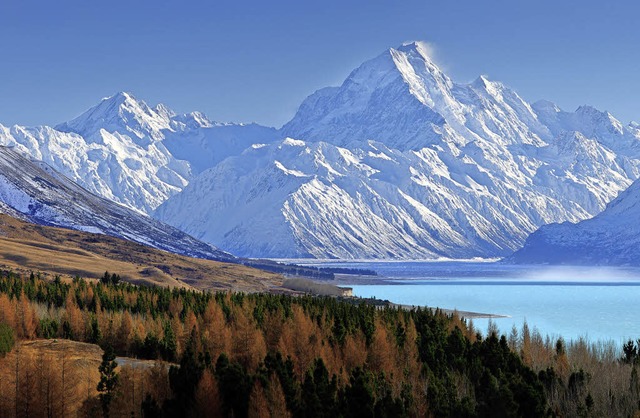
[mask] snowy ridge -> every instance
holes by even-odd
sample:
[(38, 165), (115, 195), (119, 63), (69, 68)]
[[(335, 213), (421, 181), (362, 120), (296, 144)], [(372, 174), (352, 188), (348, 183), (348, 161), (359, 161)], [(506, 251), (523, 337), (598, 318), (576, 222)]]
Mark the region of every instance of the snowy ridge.
[(153, 215), (202, 239), (243, 256), (265, 257), (378, 258), (492, 257), (506, 255), (519, 247), (530, 233), (546, 223), (568, 221), (577, 222), (595, 215), (640, 175), (640, 132), (635, 125), (624, 126), (609, 114), (585, 106), (568, 113), (545, 101), (530, 105), (510, 88), (481, 76), (471, 84), (456, 84), (433, 63), (422, 43), (413, 43), (389, 50), (355, 69), (341, 86), (322, 89), (308, 97), (281, 132), (290, 138), (247, 150), (200, 174), (179, 194), (167, 200)]
[(202, 258), (228, 260), (232, 257), (210, 245), (199, 241), (176, 229), (137, 212), (90, 193), (62, 175), (40, 162), (31, 161), (9, 148), (0, 146), (0, 212), (35, 223), (68, 228), (114, 236), (180, 254)]
[[(180, 115), (164, 105), (150, 106), (126, 92), (111, 96), (71, 121), (53, 127), (0, 127), (0, 143), (29, 158), (40, 160), (55, 169), (49, 176), (64, 183), (67, 177), (93, 193), (159, 219), (226, 250), (253, 257), (388, 258), (461, 258), (505, 256), (520, 247), (530, 233), (549, 222), (578, 222), (595, 215), (640, 176), (640, 127), (636, 124), (623, 125), (610, 114), (585, 105), (570, 113), (547, 101), (528, 103), (509, 87), (481, 76), (469, 84), (455, 83), (432, 60), (424, 43), (410, 43), (388, 50), (354, 70), (340, 86), (321, 89), (304, 100), (293, 119), (279, 130), (256, 125), (218, 123), (198, 111)], [(67, 221), (59, 210), (42, 216), (50, 222)]]
[(231, 155), (237, 154), (255, 142), (272, 141), (275, 137), (275, 130), (257, 125), (223, 124), (213, 122), (200, 112), (178, 115), (166, 106), (160, 105), (153, 108), (128, 93), (119, 93), (103, 100), (97, 105), (73, 120), (59, 125), (55, 128), (47, 127), (0, 126), (0, 145), (9, 146), (25, 156), (43, 161), (91, 192), (145, 213), (150, 212), (168, 198), (182, 190), (194, 175)]
[(64, 133), (49, 127), (30, 128), (15, 126), (10, 129), (0, 126), (0, 145), (8, 146), (23, 155), (43, 161), (92, 192), (140, 211), (145, 212), (154, 208), (167, 198), (178, 192), (187, 184), (190, 173), (188, 164), (173, 158), (161, 143), (151, 144), (147, 147), (141, 147), (128, 136), (101, 130), (90, 141), (75, 133)]
[(535, 263), (581, 265), (640, 265), (640, 229), (636, 222), (640, 217), (640, 180), (635, 182), (608, 205), (606, 209), (594, 217), (575, 224), (567, 222), (560, 224), (545, 225), (529, 236), (522, 248), (506, 259), (507, 262), (520, 263)]

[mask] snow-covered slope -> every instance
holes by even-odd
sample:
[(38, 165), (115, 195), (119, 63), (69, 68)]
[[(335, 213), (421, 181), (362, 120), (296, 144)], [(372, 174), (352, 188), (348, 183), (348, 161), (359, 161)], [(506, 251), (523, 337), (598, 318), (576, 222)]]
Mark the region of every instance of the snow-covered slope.
[[(238, 155), (247, 148), (254, 144), (264, 144), (272, 142), (280, 136), (275, 128), (268, 128), (254, 123), (248, 124), (215, 123), (208, 121), (197, 120), (193, 113), (180, 117), (176, 116), (172, 120), (172, 130), (164, 132), (165, 138), (163, 142), (175, 158), (188, 161), (194, 174), (198, 174), (205, 170), (214, 166), (221, 161), (230, 156)], [(207, 123), (199, 127), (197, 123)]]
[(23, 155), (44, 161), (66, 176), (77, 182), (89, 191), (143, 212), (153, 209), (170, 196), (178, 192), (187, 184), (190, 173), (188, 164), (171, 156), (162, 143), (154, 143), (144, 147), (137, 144), (130, 136), (122, 135), (117, 132), (111, 133), (103, 130), (89, 140), (77, 134), (61, 132), (49, 127), (38, 127), (32, 128), (16, 126), (10, 128), (0, 127), (0, 145), (10, 146)]
[(169, 197), (181, 191), (192, 176), (207, 168), (211, 167), (227, 156), (237, 154), (249, 145), (275, 139), (276, 130), (255, 125), (222, 124), (209, 121), (205, 116), (197, 112), (179, 116), (162, 104), (153, 108), (128, 93), (119, 93), (104, 100), (75, 119), (52, 128), (44, 126), (35, 128), (16, 126), (10, 128), (0, 125), (0, 145), (10, 146), (23, 155), (43, 161), (92, 192), (142, 212), (149, 212)]
[(611, 202), (604, 211), (592, 218), (575, 224), (568, 222), (543, 226), (528, 237), (523, 247), (505, 260), (508, 262), (521, 263), (536, 263), (582, 265), (640, 265), (640, 227), (637, 222), (640, 217), (640, 180), (638, 180)]
[(39, 224), (56, 226), (109, 235), (148, 245), (159, 249), (196, 257), (227, 260), (232, 257), (210, 245), (199, 241), (175, 228), (113, 202), (90, 193), (42, 162), (29, 160), (12, 149), (0, 145), (0, 212)]
[(291, 138), (264, 146), (254, 146), (202, 173), (181, 192), (160, 206), (153, 215), (217, 246), (244, 256), (374, 258), (398, 257), (407, 258), (497, 256), (509, 254), (523, 243), (528, 234), (547, 222), (578, 221), (593, 216), (640, 175), (640, 132), (635, 125), (624, 126), (609, 114), (584, 106), (571, 114), (545, 101), (531, 105), (506, 86), (480, 77), (471, 84), (454, 83), (433, 63), (422, 44), (414, 43), (391, 49), (356, 69), (341, 86), (319, 90), (304, 101), (295, 117), (281, 131)]
[(179, 115), (161, 103), (153, 108), (142, 101), (137, 99), (130, 94), (122, 92), (108, 98), (71, 121), (59, 125), (55, 128), (64, 132), (73, 132), (89, 139), (102, 136), (105, 132), (112, 133), (116, 132), (130, 138), (142, 148), (161, 143), (172, 157), (189, 162), (192, 171), (196, 174), (211, 167), (228, 156), (238, 154), (254, 143), (270, 142), (276, 139), (277, 133), (275, 129), (253, 124), (238, 124), (213, 122), (200, 112), (195, 112)]

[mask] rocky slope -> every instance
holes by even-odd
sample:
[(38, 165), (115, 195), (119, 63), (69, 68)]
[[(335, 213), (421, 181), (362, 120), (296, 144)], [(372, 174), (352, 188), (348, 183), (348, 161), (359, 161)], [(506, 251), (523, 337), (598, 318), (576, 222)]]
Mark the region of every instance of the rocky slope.
[(90, 193), (72, 181), (41, 162), (29, 160), (10, 148), (0, 146), (0, 212), (37, 224), (62, 227), (113, 236), (179, 254), (202, 258), (226, 260), (233, 258), (229, 255), (208, 244), (199, 241), (177, 229), (140, 213)]

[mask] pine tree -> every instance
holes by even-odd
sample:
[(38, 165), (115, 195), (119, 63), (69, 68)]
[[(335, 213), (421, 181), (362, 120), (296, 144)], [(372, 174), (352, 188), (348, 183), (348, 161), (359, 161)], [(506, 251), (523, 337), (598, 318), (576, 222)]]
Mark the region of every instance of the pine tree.
[(11, 351), (15, 343), (15, 339), (14, 332), (12, 328), (6, 324), (0, 322), (0, 358), (4, 357), (7, 353)]
[(166, 320), (164, 328), (164, 334), (163, 338), (162, 343), (163, 356), (165, 360), (170, 361), (175, 361), (177, 354), (177, 348), (176, 337), (170, 322)]
[(174, 402), (171, 406), (172, 413), (183, 412), (188, 412), (192, 407), (197, 386), (202, 376), (204, 369), (198, 358), (197, 341), (197, 336), (195, 328), (192, 328), (191, 336), (182, 355), (179, 367), (171, 366), (169, 373), (170, 386), (175, 396)]
[(102, 358), (102, 362), (99, 368), (100, 376), (100, 380), (97, 387), (98, 392), (103, 411), (103, 417), (108, 418), (109, 416), (109, 410), (117, 385), (118, 385), (119, 375), (115, 370), (117, 366), (115, 353), (111, 345), (108, 345), (105, 349)]

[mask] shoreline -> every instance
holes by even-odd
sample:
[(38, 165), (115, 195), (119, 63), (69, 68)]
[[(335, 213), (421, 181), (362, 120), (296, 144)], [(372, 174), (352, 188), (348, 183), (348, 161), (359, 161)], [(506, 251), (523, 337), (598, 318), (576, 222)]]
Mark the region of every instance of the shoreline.
[[(411, 305), (399, 304), (386, 300), (359, 297), (351, 294), (349, 285), (355, 285), (353, 278), (359, 278), (357, 284), (372, 284), (370, 282), (374, 282), (379, 285), (381, 281), (386, 285), (393, 285), (392, 281), (387, 278), (367, 276), (342, 274), (336, 275), (336, 279), (331, 281), (317, 281), (304, 278), (286, 279), (283, 283), (282, 287), (290, 291), (306, 293), (316, 296), (326, 296), (341, 297), (370, 303), (381, 307), (386, 306), (408, 310), (420, 308), (423, 309), (438, 310), (448, 315), (455, 314), (462, 318), (471, 319), (499, 319), (510, 318), (510, 316), (498, 314), (468, 311), (423, 305)], [(349, 294), (346, 293), (347, 289)]]
[[(394, 286), (403, 285), (400, 283), (394, 283), (394, 279), (383, 276), (371, 276), (348, 274), (336, 274), (333, 283), (338, 286), (367, 285), (383, 285)], [(403, 309), (413, 309), (418, 308), (435, 310), (438, 309), (446, 314), (456, 314), (463, 318), (470, 319), (501, 319), (512, 318), (508, 315), (469, 311), (439, 307), (435, 307), (424, 305), (407, 305), (394, 303), (389, 301), (389, 305), (393, 307), (399, 307)]]
[(503, 319), (512, 317), (507, 315), (496, 314), (475, 312), (469, 311), (463, 311), (455, 309), (449, 309), (437, 307), (410, 305), (397, 304), (390, 302), (389, 306), (393, 307), (397, 307), (408, 310), (420, 308), (425, 309), (430, 309), (433, 311), (438, 310), (448, 315), (455, 314), (462, 318), (467, 319)]
[(413, 263), (443, 263), (450, 262), (473, 263), (492, 263), (500, 261), (504, 258), (502, 257), (486, 258), (464, 258), (460, 259), (446, 258), (419, 259), (336, 259), (297, 258), (270, 258), (269, 260), (277, 262), (304, 265), (322, 266), (324, 264), (340, 264), (363, 263)]

